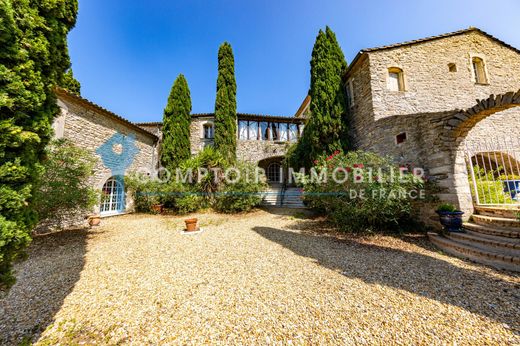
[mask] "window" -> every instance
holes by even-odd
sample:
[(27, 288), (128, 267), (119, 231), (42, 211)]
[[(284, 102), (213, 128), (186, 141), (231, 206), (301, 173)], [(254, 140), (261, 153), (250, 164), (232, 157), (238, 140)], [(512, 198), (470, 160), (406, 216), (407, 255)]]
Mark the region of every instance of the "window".
[(248, 126), (248, 139), (251, 140), (257, 140), (258, 138), (258, 122), (254, 121), (249, 121)]
[(203, 125), (203, 138), (206, 139), (213, 139), (214, 137), (214, 128), (212, 123), (207, 123)]
[(279, 135), (278, 123), (270, 123), (271, 131), (271, 140), (276, 141), (280, 140)]
[(282, 141), (288, 141), (288, 124), (286, 123), (280, 123), (279, 126), (279, 140)]
[(114, 176), (106, 181), (102, 188), (102, 197), (100, 207), (100, 212), (102, 215), (122, 213), (125, 209), (124, 179), (122, 176)]
[(407, 135), (406, 132), (405, 132), (398, 134), (396, 137), (396, 144), (400, 144), (404, 143), (407, 139)]
[(395, 68), (390, 68), (388, 71), (388, 90), (393, 91), (405, 91), (404, 78), (403, 71), (399, 68), (397, 68), (393, 67)]
[(457, 68), (456, 64), (452, 63), (449, 63), (448, 66), (449, 72), (457, 72)]
[(296, 142), (298, 138), (298, 128), (297, 124), (290, 124), (289, 127), (289, 141)]
[(347, 103), (348, 107), (352, 107), (355, 105), (354, 92), (353, 84), (353, 80), (349, 80), (351, 81), (348, 81), (346, 89), (347, 99)]
[(260, 139), (265, 140), (269, 140), (269, 127), (267, 122), (261, 122), (259, 123), (260, 129)]
[(248, 122), (246, 121), (239, 121), (238, 124), (239, 139), (242, 140), (247, 140), (248, 138)]
[(268, 166), (267, 171), (267, 178), (270, 183), (281, 183), (282, 172), (282, 166), (277, 162), (273, 162)]
[(475, 83), (480, 84), (486, 84), (488, 83), (486, 74), (484, 61), (480, 58), (475, 56), (472, 60), (472, 64), (474, 73)]

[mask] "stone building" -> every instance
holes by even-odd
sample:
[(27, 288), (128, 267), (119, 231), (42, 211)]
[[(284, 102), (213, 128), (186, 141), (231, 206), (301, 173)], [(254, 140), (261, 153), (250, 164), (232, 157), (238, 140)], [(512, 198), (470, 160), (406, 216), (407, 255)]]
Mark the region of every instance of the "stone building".
[[(454, 202), (463, 210), (471, 213), (473, 206), (466, 164), (468, 159), (465, 147), (476, 144), (498, 142), (505, 139), (517, 138), (520, 119), (520, 92), (520, 51), (476, 28), (388, 46), (361, 50), (343, 76), (348, 97), (352, 143), (357, 148), (391, 156), (397, 161), (424, 168), (443, 190), (439, 196), (444, 200)], [(117, 194), (125, 188), (117, 177), (141, 169), (152, 171), (158, 167), (162, 124), (158, 122), (134, 124), (86, 100), (63, 91), (57, 91), (62, 114), (54, 123), (57, 137), (65, 137), (94, 152), (100, 158), (93, 185), (115, 196), (97, 209), (106, 214), (118, 213), (131, 208), (130, 201), (123, 202)], [(246, 114), (238, 113), (237, 158), (255, 163), (266, 170), (268, 178), (273, 182), (280, 181), (282, 161), (289, 144), (297, 140), (302, 133), (306, 117), (310, 115), (310, 97), (307, 96), (294, 117)], [(119, 140), (130, 138), (138, 150), (132, 164), (116, 174), (107, 165), (97, 149), (118, 134), (122, 135)], [(194, 155), (205, 146), (213, 144), (214, 114), (192, 114), (191, 131), (191, 150)]]
[[(72, 94), (59, 88), (56, 92), (61, 113), (55, 120), (53, 126), (56, 138), (67, 138), (77, 145), (90, 151), (97, 159), (95, 173), (91, 179), (92, 186), (103, 192), (101, 204), (95, 207), (94, 213), (99, 213), (103, 216), (117, 215), (133, 210), (133, 201), (125, 195), (124, 176), (134, 172), (154, 174), (160, 166), (159, 160), (162, 123), (156, 122), (135, 124), (81, 97)], [(266, 171), (267, 178), (275, 184), (283, 180), (282, 161), (289, 145), (297, 140), (303, 130), (304, 118), (244, 114), (238, 113), (238, 125), (237, 158), (257, 164)], [(214, 114), (192, 114), (191, 131), (191, 148), (194, 155), (207, 145), (213, 145), (214, 125)]]
[[(67, 138), (77, 145), (91, 152), (97, 159), (94, 174), (91, 179), (91, 185), (105, 194), (100, 205), (96, 206), (94, 212), (99, 213), (105, 216), (120, 214), (132, 210), (132, 201), (125, 196), (123, 176), (131, 172), (143, 171), (150, 172), (156, 168), (158, 161), (158, 149), (159, 138), (155, 135), (119, 116), (85, 99), (62, 90), (57, 90), (58, 103), (61, 109), (61, 114), (55, 120), (53, 126), (56, 138)], [(126, 161), (119, 158), (126, 152), (132, 152), (131, 159)], [(107, 150), (102, 149), (108, 146)]]
[[(296, 142), (303, 131), (304, 123), (304, 117), (293, 117), (261, 115), (238, 113), (237, 154), (238, 159), (254, 163), (265, 170), (268, 179), (273, 183), (283, 181), (284, 177), (283, 170), (283, 159), (290, 144)], [(209, 113), (193, 114), (190, 129), (190, 142), (192, 154), (196, 155), (201, 149), (208, 145), (213, 145), (214, 129), (214, 114)], [(137, 123), (140, 127), (160, 137), (162, 133), (162, 122), (149, 122), (147, 123)]]
[(513, 108), (520, 105), (520, 54), (519, 50), (476, 28), (470, 28), (458, 32), (387, 46), (362, 50), (357, 55), (344, 76), (349, 105), (352, 141), (357, 148), (391, 156), (398, 162), (424, 168), (443, 190), (439, 197), (443, 200), (455, 203), (468, 215), (474, 210), (466, 164), (468, 160), (466, 147), (485, 144), (491, 148), (512, 138), (519, 139), (520, 108)]

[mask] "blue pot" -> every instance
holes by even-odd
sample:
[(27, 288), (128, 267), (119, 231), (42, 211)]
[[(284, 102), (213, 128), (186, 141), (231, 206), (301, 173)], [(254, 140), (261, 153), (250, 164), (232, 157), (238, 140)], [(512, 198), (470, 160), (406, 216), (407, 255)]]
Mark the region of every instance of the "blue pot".
[(503, 180), (504, 188), (504, 192), (509, 193), (510, 193), (512, 199), (515, 200), (520, 200), (520, 180)]
[(453, 232), (462, 232), (462, 224), (463, 226), (462, 215), (465, 213), (461, 211), (447, 212), (449, 211), (437, 211), (437, 213), (440, 217), (440, 221), (446, 231)]

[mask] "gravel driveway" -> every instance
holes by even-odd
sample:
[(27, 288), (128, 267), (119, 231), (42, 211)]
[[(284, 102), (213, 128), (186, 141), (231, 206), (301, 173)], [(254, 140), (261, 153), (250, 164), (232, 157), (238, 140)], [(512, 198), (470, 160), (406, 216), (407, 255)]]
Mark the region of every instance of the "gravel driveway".
[(0, 344), (14, 344), (31, 339), (38, 344), (223, 344), (450, 344), (520, 344), (520, 280), (517, 276), (459, 260), (436, 252), (421, 235), (413, 235), (397, 238), (386, 236), (361, 237), (337, 236), (320, 220), (306, 218), (298, 214), (290, 215), (274, 210), (233, 216), (210, 214), (198, 214), (205, 232), (195, 235), (180, 235), (184, 218), (171, 216), (130, 215), (103, 220), (103, 225), (90, 231), (71, 231), (35, 239), (28, 260), (17, 265), (18, 282), (0, 304)]

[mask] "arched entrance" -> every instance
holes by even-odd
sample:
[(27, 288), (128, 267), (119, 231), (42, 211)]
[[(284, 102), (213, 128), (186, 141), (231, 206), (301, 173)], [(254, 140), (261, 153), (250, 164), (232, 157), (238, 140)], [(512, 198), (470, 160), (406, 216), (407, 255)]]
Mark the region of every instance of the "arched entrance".
[[(469, 109), (455, 113), (444, 119), (442, 126), (442, 132), (437, 135), (433, 147), (434, 152), (430, 156), (429, 170), (442, 178), (437, 182), (444, 191), (438, 195), (444, 200), (457, 204), (460, 209), (470, 215), (473, 211), (474, 200), (471, 189), (475, 189), (475, 183), (472, 178), (471, 162), (478, 162), (475, 156), (482, 153), (480, 162), (488, 161), (488, 167), (493, 167), (493, 162), (489, 163), (489, 159), (497, 152), (505, 153), (505, 157), (509, 156), (520, 151), (519, 143), (511, 143), (510, 138), (518, 138), (518, 129), (520, 125), (520, 108), (514, 108), (520, 106), (520, 90), (496, 96), (492, 95), (487, 99), (479, 101), (477, 105)], [(506, 116), (495, 123), (490, 122), (488, 127), (474, 133), (478, 125), (492, 115), (498, 117), (502, 115)], [(484, 146), (486, 150), (474, 150), (472, 149)]]
[(273, 162), (269, 164), (269, 165), (266, 172), (267, 179), (269, 183), (281, 183), (282, 181), (282, 165), (278, 162)]
[(108, 179), (104, 184), (102, 188), (102, 195), (100, 207), (100, 214), (105, 216), (108, 215), (114, 215), (119, 214), (125, 211), (125, 201), (124, 182), (124, 178), (121, 176), (113, 176)]
[(264, 170), (267, 181), (270, 185), (282, 185), (285, 181), (285, 175), (286, 177), (285, 169), (283, 165), (283, 156), (273, 157), (269, 158), (259, 161), (258, 166)]

